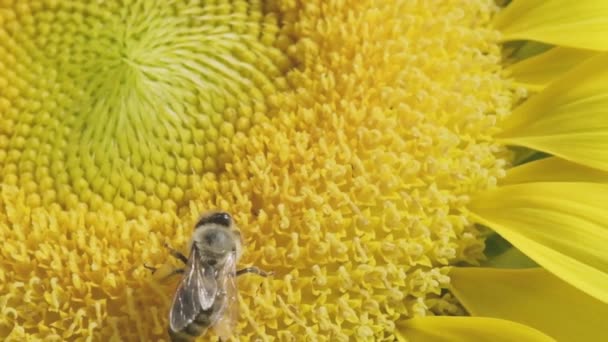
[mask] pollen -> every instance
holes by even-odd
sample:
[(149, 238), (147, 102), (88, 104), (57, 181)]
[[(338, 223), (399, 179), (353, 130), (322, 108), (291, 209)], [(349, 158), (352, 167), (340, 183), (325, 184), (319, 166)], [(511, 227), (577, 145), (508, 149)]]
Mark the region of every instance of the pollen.
[(492, 0), (443, 2), (377, 1), (193, 1), (183, 2), (131, 0), (98, 3), (53, 1), (29, 2), (3, 1), (0, 6), (0, 183), (0, 239), (5, 242), (0, 266), (0, 333), (2, 337), (56, 340), (90, 337), (106, 340), (165, 340), (170, 302), (177, 280), (157, 283), (141, 265), (172, 263), (163, 243), (184, 248), (200, 212), (216, 208), (232, 213), (242, 233), (245, 250), (240, 264), (275, 272), (267, 279), (248, 274), (239, 278), (239, 321), (234, 331), (242, 340), (297, 341), (395, 340), (396, 320), (420, 316), (464, 313), (454, 298), (445, 291), (450, 285), (448, 266), (461, 262), (476, 263), (483, 258), (484, 236), (469, 218), (466, 206), (472, 193), (495, 186), (511, 156), (493, 137), (498, 120), (509, 113), (515, 100), (511, 84), (502, 77), (500, 34), (489, 26), (497, 7)]

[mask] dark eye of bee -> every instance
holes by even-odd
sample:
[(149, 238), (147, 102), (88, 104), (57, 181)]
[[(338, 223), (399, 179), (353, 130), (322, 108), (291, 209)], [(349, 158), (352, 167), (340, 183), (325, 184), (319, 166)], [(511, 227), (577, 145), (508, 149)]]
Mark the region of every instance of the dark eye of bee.
[(226, 227), (230, 227), (232, 223), (232, 219), (230, 215), (230, 214), (223, 212), (218, 212), (206, 216), (200, 219), (196, 226), (196, 227), (207, 224), (211, 223)]

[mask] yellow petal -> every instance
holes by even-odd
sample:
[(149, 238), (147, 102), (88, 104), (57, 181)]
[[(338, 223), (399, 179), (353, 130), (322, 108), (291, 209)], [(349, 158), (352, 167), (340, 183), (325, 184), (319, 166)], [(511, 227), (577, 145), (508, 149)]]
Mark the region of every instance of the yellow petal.
[(517, 83), (521, 84), (529, 89), (540, 90), (580, 63), (597, 54), (595, 51), (577, 49), (560, 47), (556, 47), (548, 51), (521, 61), (508, 67), (507, 70)]
[(533, 328), (514, 322), (492, 318), (480, 317), (457, 317), (434, 316), (430, 317), (421, 317), (408, 320), (398, 324), (403, 334), (398, 338), (403, 341), (414, 342), (462, 342), (467, 341), (476, 342), (485, 341), (492, 342), (533, 341), (545, 342), (554, 341), (552, 338)]
[(546, 182), (548, 183), (529, 183), (505, 186), (490, 190), (476, 196), (469, 205), (474, 219), (491, 228), (540, 265), (572, 285), (604, 302), (608, 302), (608, 236), (608, 211), (606, 207), (608, 200), (608, 185), (589, 183)]
[(608, 315), (608, 305), (591, 297), (562, 281), (545, 270), (539, 268), (527, 269), (512, 269), (470, 268), (453, 268), (450, 273), (453, 292), (470, 314), (515, 321), (540, 330), (559, 341), (599, 341), (606, 337), (606, 319)]
[(608, 52), (591, 58), (566, 74), (562, 78), (548, 86), (545, 90), (522, 104), (501, 124), (503, 130), (496, 138), (507, 144), (518, 145), (546, 152), (599, 169), (608, 170), (608, 101)]
[(565, 46), (604, 51), (608, 51), (608, 1), (600, 0), (513, 0), (495, 19), (495, 27), (502, 32), (504, 41), (517, 40), (530, 40)]
[(509, 169), (506, 177), (500, 180), (501, 185), (535, 182), (581, 182), (604, 183), (608, 183), (608, 173), (606, 172), (584, 166), (555, 157), (550, 157), (531, 162)]

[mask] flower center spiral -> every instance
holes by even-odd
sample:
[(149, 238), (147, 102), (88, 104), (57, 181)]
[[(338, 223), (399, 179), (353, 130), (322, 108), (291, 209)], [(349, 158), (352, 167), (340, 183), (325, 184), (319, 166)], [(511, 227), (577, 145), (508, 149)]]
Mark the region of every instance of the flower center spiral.
[(196, 2), (142, 1), (78, 3), (59, 1), (32, 4), (22, 3), (2, 9), (0, 36), (0, 108), (2, 112), (0, 134), (1, 160), (4, 166), (0, 180), (27, 190), (29, 205), (58, 203), (69, 209), (84, 203), (94, 211), (110, 205), (132, 217), (150, 210), (174, 211), (196, 195), (195, 184), (203, 172), (220, 170), (230, 157), (227, 151), (235, 134), (246, 133), (256, 121), (256, 113), (266, 112), (265, 98), (279, 87), (277, 79), (288, 63), (278, 48), (273, 47), (278, 37), (277, 17), (265, 13), (262, 4), (242, 1), (203, 4)]

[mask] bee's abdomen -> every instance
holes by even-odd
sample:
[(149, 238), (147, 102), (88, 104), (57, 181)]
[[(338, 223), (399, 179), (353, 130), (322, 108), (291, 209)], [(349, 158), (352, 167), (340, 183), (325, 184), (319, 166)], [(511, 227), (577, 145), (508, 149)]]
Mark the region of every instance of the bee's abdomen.
[(192, 341), (197, 337), (203, 334), (210, 327), (217, 323), (222, 314), (225, 302), (225, 296), (223, 293), (219, 293), (215, 298), (212, 307), (199, 313), (191, 323), (186, 326), (181, 330), (177, 332), (173, 331), (170, 327), (168, 330), (170, 338), (172, 342), (188, 342)]
[(168, 333), (172, 342), (190, 342), (194, 340), (196, 336), (188, 335), (185, 331), (175, 332), (170, 328), (169, 327), (168, 332)]
[(210, 316), (210, 312), (206, 311), (207, 312), (201, 312), (195, 319), (195, 320), (179, 332), (175, 332), (169, 329), (169, 334), (172, 342), (184, 342), (193, 341), (197, 337), (203, 334), (210, 325), (212, 325), (212, 317)]

